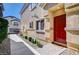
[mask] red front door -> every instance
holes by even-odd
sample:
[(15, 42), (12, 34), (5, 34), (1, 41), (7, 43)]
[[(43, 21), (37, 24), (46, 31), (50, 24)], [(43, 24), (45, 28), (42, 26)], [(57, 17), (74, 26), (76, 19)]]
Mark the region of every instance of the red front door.
[(64, 29), (66, 26), (66, 15), (64, 15), (66, 14), (54, 17), (54, 41), (61, 43), (66, 44), (66, 31)]

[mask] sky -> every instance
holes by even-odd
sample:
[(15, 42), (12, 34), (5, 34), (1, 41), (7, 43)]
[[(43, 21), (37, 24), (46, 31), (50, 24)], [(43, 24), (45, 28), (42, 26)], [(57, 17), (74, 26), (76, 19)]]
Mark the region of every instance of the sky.
[(4, 5), (4, 12), (3, 13), (4, 17), (7, 16), (14, 16), (20, 19), (20, 10), (22, 9), (23, 5), (23, 3), (6, 3), (2, 4)]

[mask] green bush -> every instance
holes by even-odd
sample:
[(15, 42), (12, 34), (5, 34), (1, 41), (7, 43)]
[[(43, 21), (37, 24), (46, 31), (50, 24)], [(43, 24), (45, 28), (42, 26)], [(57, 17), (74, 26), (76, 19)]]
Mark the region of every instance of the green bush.
[(33, 40), (32, 39), (32, 37), (29, 37), (29, 41)]
[(7, 39), (7, 35), (8, 25), (8, 21), (2, 18), (0, 18), (0, 43), (2, 43), (2, 42), (6, 37)]
[(32, 39), (31, 42), (35, 44), (36, 44), (36, 39)]
[(28, 39), (28, 36), (25, 36), (25, 39)]

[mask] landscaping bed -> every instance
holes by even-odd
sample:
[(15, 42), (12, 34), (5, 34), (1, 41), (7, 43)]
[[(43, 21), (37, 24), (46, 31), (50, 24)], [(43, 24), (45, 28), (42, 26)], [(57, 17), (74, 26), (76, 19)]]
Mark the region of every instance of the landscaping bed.
[(36, 49), (37, 48), (42, 48), (43, 46), (43, 44), (39, 43), (41, 42), (37, 40), (39, 39), (35, 39), (31, 37), (25, 36), (21, 36), (21, 37), (25, 42), (29, 44), (34, 48)]

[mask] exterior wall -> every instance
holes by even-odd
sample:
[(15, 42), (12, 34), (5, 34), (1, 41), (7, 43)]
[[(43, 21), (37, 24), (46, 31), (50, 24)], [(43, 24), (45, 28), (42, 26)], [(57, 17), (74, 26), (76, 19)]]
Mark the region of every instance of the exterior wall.
[[(34, 13), (38, 16), (38, 20), (37, 18), (33, 18), (35, 19), (35, 27), (34, 27), (36, 30), (36, 21), (43, 19), (44, 19), (44, 22), (46, 23), (45, 19), (44, 18), (45, 15), (48, 15), (46, 14), (47, 12), (46, 11), (41, 8), (42, 7), (37, 6), (37, 8), (32, 12)], [(37, 30), (36, 31), (36, 38), (43, 39), (41, 40), (46, 40), (45, 32), (45, 27), (44, 28), (44, 30), (42, 30), (43, 33), (44, 31), (44, 34), (37, 33)], [(38, 30), (38, 32), (41, 32), (42, 31), (41, 30)], [(44, 26), (46, 26), (45, 25), (44, 23)]]
[[(43, 40), (47, 41), (46, 40), (46, 39), (50, 39), (50, 21), (47, 17), (49, 16), (45, 17), (47, 14), (48, 16), (48, 11), (44, 10), (43, 8), (39, 6), (41, 4), (38, 4), (35, 9), (31, 11), (31, 9), (30, 11), (28, 7), (24, 12), (23, 11), (21, 22), (21, 29), (22, 29), (21, 32), (23, 32), (23, 33), (21, 34), (26, 35), (36, 38)], [(43, 19), (44, 19), (44, 23), (45, 21), (44, 26), (44, 30), (42, 30), (44, 33), (45, 34), (37, 33), (38, 32), (36, 31), (41, 32), (41, 30), (36, 30), (36, 21), (40, 20)], [(32, 22), (33, 22), (33, 28), (29, 28), (29, 23)], [(24, 29), (24, 31), (28, 31), (26, 32), (28, 33), (24, 32), (23, 31), (22, 27), (23, 28), (23, 26), (27, 27), (25, 28)], [(35, 14), (38, 18), (34, 17)]]
[(47, 10), (52, 7), (58, 4), (56, 3), (47, 3), (44, 7), (45, 10)]
[[(29, 21), (31, 20), (30, 17), (30, 11), (28, 7), (23, 13), (22, 15), (21, 13), (21, 34), (23, 34), (25, 36), (28, 34), (27, 31), (29, 28)], [(27, 4), (26, 3), (26, 5), (27, 5)]]
[(78, 4), (79, 3), (65, 3), (65, 8), (68, 8)]
[[(66, 26), (65, 30), (66, 28), (67, 38), (67, 45), (68, 47), (79, 51), (79, 12), (78, 14), (79, 9), (79, 5), (75, 4), (65, 4), (66, 7), (65, 8), (67, 17), (66, 15)], [(70, 7), (71, 7), (71, 8), (70, 9)]]
[[(67, 47), (77, 50), (79, 50), (79, 19), (78, 21), (79, 17), (79, 12), (78, 14), (79, 9), (79, 5), (78, 4), (73, 4), (71, 3), (67, 4), (61, 4), (51, 5), (53, 6), (49, 8), (47, 7), (45, 10), (43, 6), (43, 8), (38, 5), (40, 5), (39, 3), (35, 9), (31, 11), (31, 9), (30, 11), (28, 7), (24, 12), (23, 11), (21, 22), (21, 31), (23, 35), (27, 35), (33, 37), (34, 38), (38, 38), (44, 40), (48, 41), (46, 40), (54, 41), (54, 32), (53, 34), (54, 30), (54, 17), (64, 14), (66, 14), (66, 29), (65, 27), (66, 33)], [(44, 19), (45, 23), (44, 22), (45, 25), (43, 26), (45, 26), (43, 31), (44, 33), (45, 34), (41, 34), (37, 33), (36, 26), (36, 21), (40, 20), (43, 19)], [(29, 23), (32, 22), (33, 20), (33, 27), (31, 30), (29, 27)], [(38, 18), (34, 17), (34, 15), (35, 13), (37, 17), (38, 15)], [(46, 9), (49, 9), (48, 12)], [(38, 31), (41, 32), (41, 30)], [(47, 15), (49, 16), (46, 16)]]

